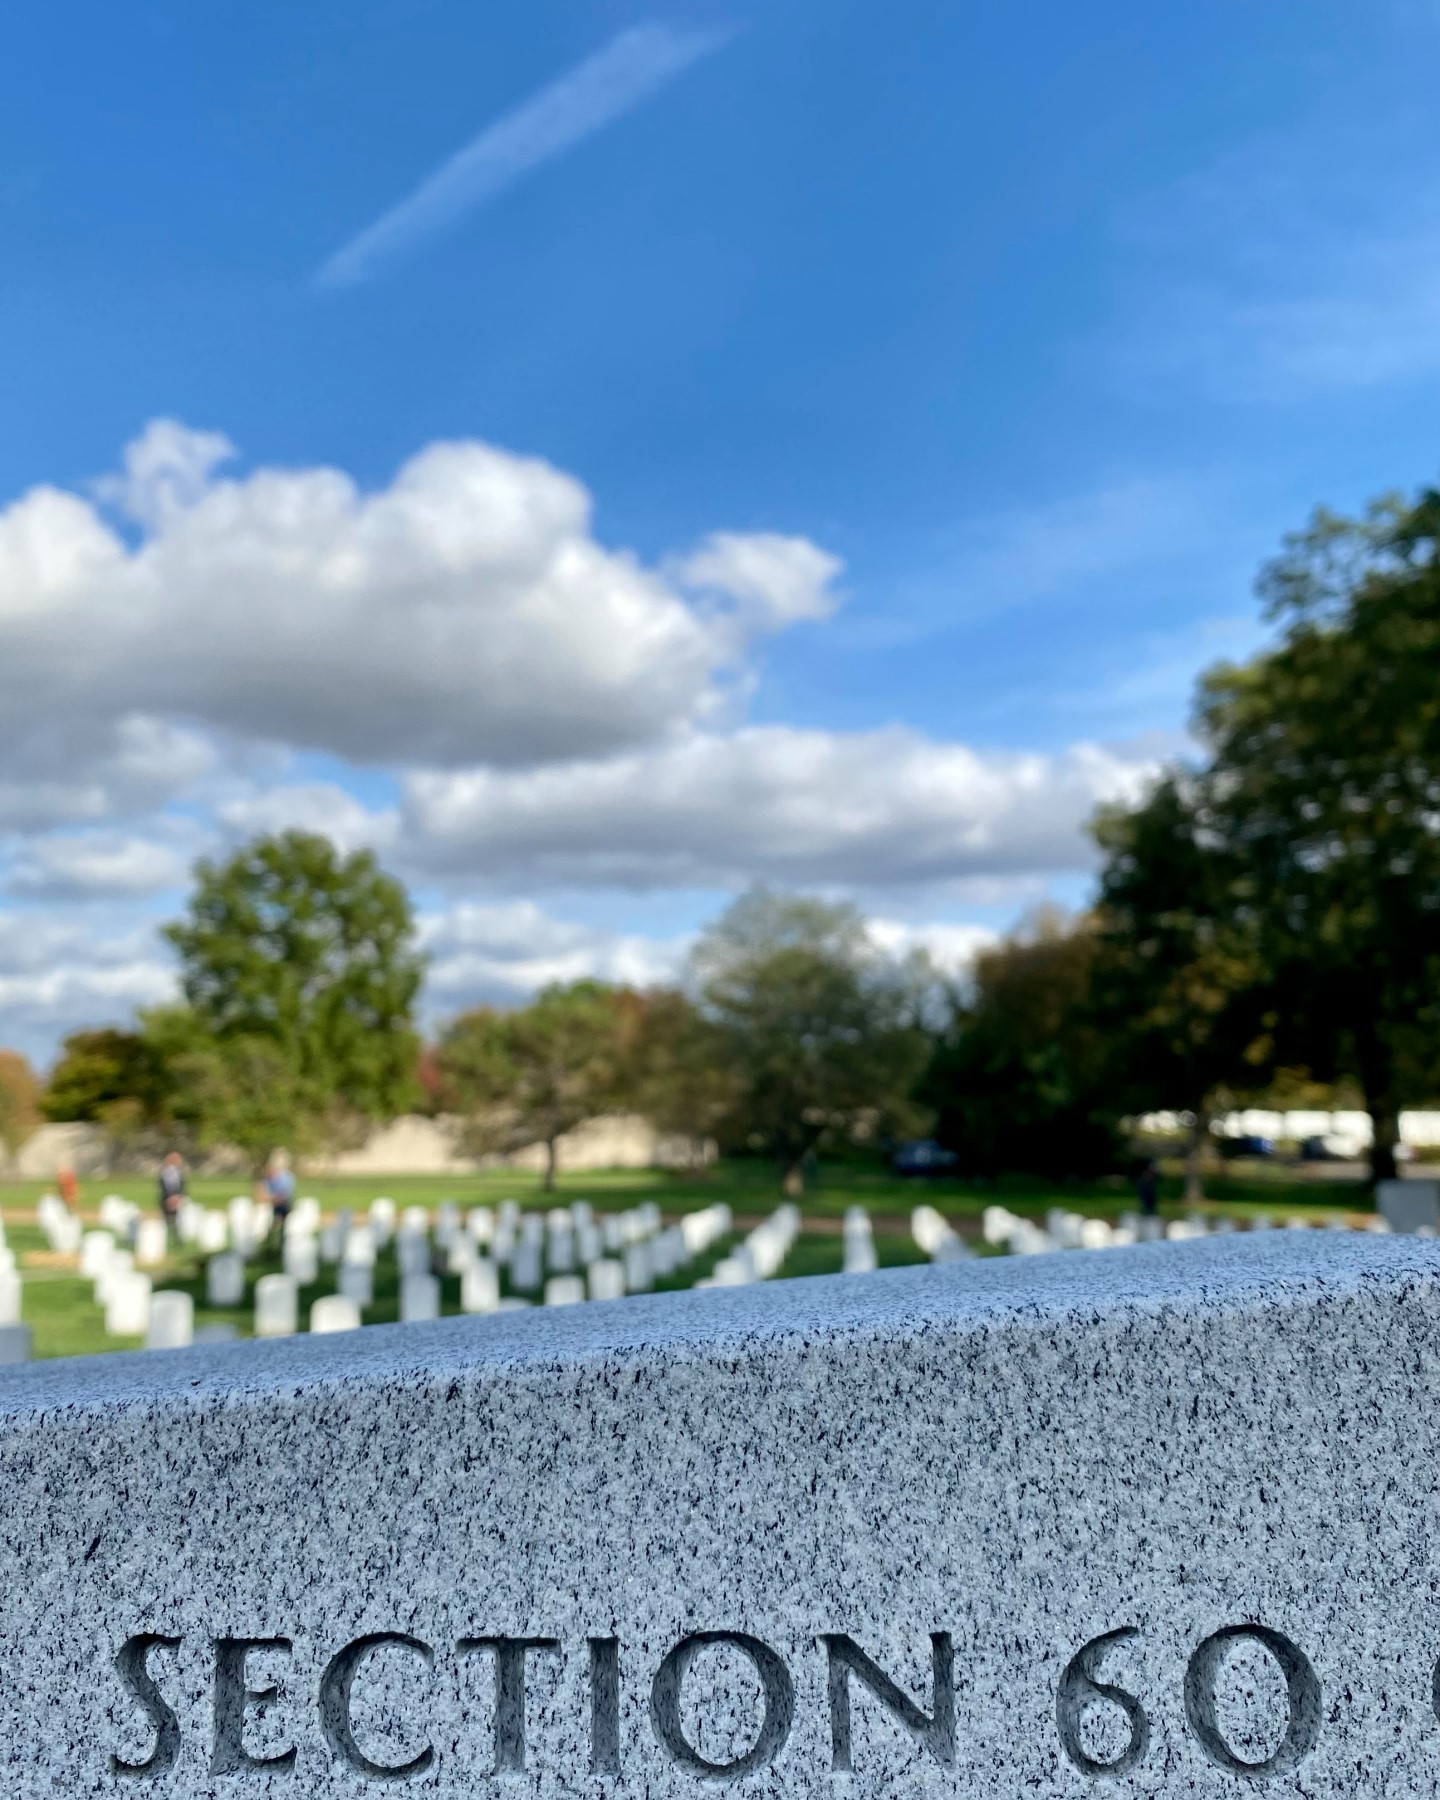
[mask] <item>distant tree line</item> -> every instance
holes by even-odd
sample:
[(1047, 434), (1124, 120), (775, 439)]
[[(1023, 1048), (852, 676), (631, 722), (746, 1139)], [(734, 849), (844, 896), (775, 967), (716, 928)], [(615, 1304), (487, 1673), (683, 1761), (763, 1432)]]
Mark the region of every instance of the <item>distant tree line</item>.
[(1374, 1121), (1373, 1176), (1394, 1174), (1400, 1110), (1440, 1095), (1440, 495), (1382, 500), (1357, 521), (1320, 512), (1261, 575), (1276, 643), (1243, 666), (1219, 666), (1201, 679), (1193, 725), (1199, 755), (1166, 768), (1134, 804), (1106, 808), (1092, 826), (1103, 861), (1094, 905), (1079, 918), (1043, 911), (979, 959), (964, 979), (944, 983), (925, 958), (885, 955), (854, 907), (758, 889), (740, 897), (699, 939), (683, 983), (645, 993), (589, 980), (548, 989), (526, 1007), (467, 1011), (423, 1048), (414, 1014), (424, 972), (408, 895), (365, 851), (343, 856), (326, 839), (297, 832), (259, 839), (223, 862), (201, 862), (186, 916), (167, 930), (180, 964), (184, 1002), (144, 1013), (133, 1030), (84, 1031), (70, 1038), (44, 1092), (19, 1057), (0, 1053), (0, 1142), (14, 1145), (39, 1117), (94, 1120), (122, 1139), (240, 1147), (258, 1160), (278, 1142), (300, 1151), (361, 1139), (374, 1123), (417, 1105), (458, 1115), (476, 1153), (545, 1144), (552, 1176), (558, 1139), (585, 1119), (612, 1110), (641, 1110), (663, 1129), (772, 1159), (792, 1191), (813, 1158), (932, 1130), (971, 1175), (1091, 1176), (1123, 1165), (1125, 1118), (1158, 1109), (1190, 1115), (1189, 1179), (1197, 1189), (1216, 1109), (1272, 1096), (1355, 1095)]

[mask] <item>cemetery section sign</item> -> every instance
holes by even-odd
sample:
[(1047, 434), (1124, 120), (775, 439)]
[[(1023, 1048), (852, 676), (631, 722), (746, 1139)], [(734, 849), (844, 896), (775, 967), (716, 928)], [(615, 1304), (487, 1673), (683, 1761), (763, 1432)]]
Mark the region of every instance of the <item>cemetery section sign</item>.
[(33, 1366), (0, 1385), (0, 1495), (6, 1556), (0, 1790), (7, 1796), (467, 1795), (809, 1796), (1422, 1795), (1440, 1785), (1440, 1282), (1440, 1249), (1418, 1241), (1290, 1232), (682, 1295), (318, 1338)]

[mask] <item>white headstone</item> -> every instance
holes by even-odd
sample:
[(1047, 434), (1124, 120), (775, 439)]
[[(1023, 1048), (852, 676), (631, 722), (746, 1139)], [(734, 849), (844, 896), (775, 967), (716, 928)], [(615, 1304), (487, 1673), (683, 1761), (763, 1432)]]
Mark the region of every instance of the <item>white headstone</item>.
[(198, 1249), (204, 1254), (215, 1254), (225, 1250), (229, 1242), (229, 1224), (225, 1214), (205, 1209), (197, 1222), (195, 1242)]
[(647, 1292), (653, 1284), (654, 1274), (648, 1245), (644, 1240), (628, 1244), (624, 1252), (624, 1267), (626, 1287), (629, 1293)]
[(362, 1308), (371, 1304), (373, 1297), (373, 1263), (343, 1262), (340, 1267), (337, 1282), (338, 1293), (349, 1298)]
[(144, 1218), (139, 1222), (135, 1239), (135, 1258), (137, 1267), (154, 1267), (164, 1263), (168, 1253), (168, 1234), (165, 1220), (158, 1218)]
[(96, 1303), (103, 1308), (108, 1304), (111, 1290), (115, 1282), (133, 1270), (134, 1260), (132, 1251), (116, 1247), (110, 1252), (94, 1279), (94, 1294)]
[(323, 1334), (348, 1331), (358, 1329), (361, 1324), (360, 1306), (353, 1300), (341, 1294), (318, 1298), (310, 1308), (310, 1333)]
[(375, 1242), (369, 1222), (357, 1225), (352, 1225), (345, 1234), (342, 1251), (342, 1262), (373, 1264), (376, 1256)]
[(84, 1229), (82, 1221), (78, 1216), (67, 1213), (62, 1217), (57, 1218), (51, 1236), (52, 1246), (57, 1253), (66, 1256), (79, 1255)]
[(541, 1287), (543, 1272), (542, 1252), (539, 1243), (523, 1241), (516, 1246), (510, 1261), (510, 1284), (522, 1293), (533, 1293)]
[(441, 1305), (441, 1287), (438, 1278), (429, 1274), (418, 1274), (403, 1278), (400, 1288), (400, 1320), (405, 1323), (430, 1321), (440, 1317)]
[(499, 1280), (495, 1265), (487, 1259), (477, 1258), (463, 1273), (461, 1279), (461, 1308), (467, 1314), (491, 1312), (498, 1306), (500, 1298)]
[(297, 1283), (291, 1275), (282, 1273), (265, 1275), (256, 1282), (254, 1294), (255, 1303), (254, 1330), (256, 1337), (279, 1337), (291, 1335), (298, 1330), (299, 1314)]
[(250, 1241), (255, 1235), (255, 1202), (250, 1195), (236, 1195), (228, 1203), (227, 1212), (232, 1238), (235, 1242)]
[(546, 1254), (547, 1265), (552, 1272), (569, 1273), (575, 1267), (575, 1239), (567, 1215), (562, 1215), (564, 1223), (558, 1226), (552, 1224), (547, 1231)]
[(13, 1269), (0, 1270), (0, 1326), (20, 1325), (23, 1299), (22, 1277)]
[(81, 1243), (79, 1268), (81, 1275), (93, 1281), (101, 1274), (116, 1248), (114, 1234), (106, 1229), (85, 1232)]
[(30, 1361), (32, 1354), (32, 1328), (27, 1324), (13, 1323), (0, 1325), (0, 1364), (10, 1364)]
[(137, 1271), (130, 1271), (117, 1276), (110, 1287), (105, 1308), (105, 1331), (112, 1336), (146, 1336), (149, 1330), (152, 1289), (151, 1277)]
[(211, 1258), (207, 1265), (207, 1302), (212, 1307), (233, 1307), (243, 1303), (245, 1295), (245, 1273), (243, 1261), (237, 1253), (227, 1251)]
[(176, 1290), (163, 1290), (153, 1294), (150, 1300), (149, 1317), (146, 1345), (147, 1349), (172, 1349), (189, 1347), (193, 1341), (194, 1323), (194, 1301), (189, 1293)]
[(589, 1297), (592, 1301), (607, 1301), (621, 1299), (626, 1295), (625, 1266), (620, 1260), (611, 1258), (602, 1258), (592, 1261), (587, 1270), (587, 1281)]
[(546, 1282), (544, 1290), (544, 1305), (557, 1306), (577, 1304), (586, 1301), (586, 1284), (583, 1277), (576, 1275), (551, 1276)]
[(428, 1239), (407, 1226), (402, 1228), (395, 1240), (395, 1252), (397, 1264), (402, 1278), (414, 1275), (429, 1274), (431, 1265), (431, 1251)]
[(287, 1236), (282, 1251), (282, 1264), (284, 1272), (299, 1287), (313, 1286), (319, 1277), (319, 1250), (318, 1241), (314, 1236)]

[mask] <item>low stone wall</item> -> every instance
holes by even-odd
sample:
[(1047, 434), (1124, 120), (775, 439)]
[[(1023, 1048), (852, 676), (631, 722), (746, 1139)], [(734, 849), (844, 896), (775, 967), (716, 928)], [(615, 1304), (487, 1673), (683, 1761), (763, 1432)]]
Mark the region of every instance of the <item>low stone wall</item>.
[[(382, 1128), (360, 1149), (306, 1159), (303, 1169), (311, 1175), (466, 1174), (481, 1168), (512, 1168), (539, 1171), (545, 1165), (545, 1146), (536, 1144), (508, 1156), (469, 1157), (458, 1148), (463, 1122), (456, 1118), (405, 1115)], [(715, 1145), (660, 1133), (641, 1115), (625, 1114), (594, 1118), (558, 1140), (558, 1159), (561, 1170), (584, 1171), (614, 1168), (680, 1167), (714, 1160)]]
[[(544, 1146), (536, 1144), (509, 1156), (469, 1157), (458, 1148), (463, 1124), (459, 1119), (406, 1115), (379, 1128), (361, 1148), (304, 1159), (301, 1171), (311, 1176), (463, 1175), (491, 1167), (539, 1171), (545, 1164)], [(589, 1121), (559, 1141), (559, 1163), (561, 1170), (586, 1171), (614, 1168), (689, 1167), (715, 1160), (714, 1143), (659, 1133), (642, 1115), (606, 1115)], [(39, 1129), (8, 1162), (0, 1151), (0, 1176), (33, 1181), (49, 1180), (67, 1163), (82, 1178), (97, 1179), (123, 1171), (103, 1130), (90, 1124), (47, 1124)], [(243, 1171), (244, 1159), (222, 1154), (213, 1158), (206, 1172)]]

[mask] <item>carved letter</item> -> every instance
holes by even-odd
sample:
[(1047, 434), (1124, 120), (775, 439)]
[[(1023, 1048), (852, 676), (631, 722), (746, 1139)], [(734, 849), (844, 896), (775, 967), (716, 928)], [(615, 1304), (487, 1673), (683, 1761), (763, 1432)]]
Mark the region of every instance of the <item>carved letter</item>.
[(247, 1688), (246, 1661), (251, 1651), (276, 1650), (289, 1654), (293, 1646), (288, 1638), (222, 1639), (215, 1640), (214, 1739), (211, 1772), (219, 1775), (249, 1770), (292, 1769), (297, 1755), (293, 1746), (277, 1756), (257, 1758), (245, 1751), (243, 1740), (247, 1709), (252, 1705), (267, 1704), (279, 1699), (279, 1689), (274, 1686), (255, 1691)]
[(177, 1760), (180, 1743), (180, 1730), (177, 1716), (161, 1695), (146, 1666), (150, 1650), (159, 1647), (176, 1650), (182, 1641), (179, 1637), (146, 1634), (130, 1638), (117, 1653), (115, 1665), (121, 1680), (139, 1702), (156, 1734), (155, 1748), (144, 1763), (130, 1764), (111, 1754), (111, 1772), (118, 1776), (134, 1777), (157, 1776), (168, 1772)]
[(618, 1639), (611, 1637), (589, 1639), (591, 1706), (591, 1744), (590, 1771), (594, 1774), (618, 1774), (620, 1770), (619, 1737), (619, 1672)]
[[(653, 1679), (651, 1698), (651, 1721), (658, 1741), (677, 1763), (694, 1773), (710, 1777), (732, 1778), (742, 1776), (772, 1761), (787, 1741), (793, 1718), (794, 1688), (784, 1662), (772, 1648), (750, 1635), (732, 1632), (701, 1632), (682, 1639), (668, 1654)], [(696, 1653), (706, 1645), (731, 1644), (750, 1659), (760, 1679), (764, 1698), (764, 1717), (758, 1737), (749, 1751), (728, 1763), (713, 1763), (703, 1758), (685, 1736), (678, 1707), (683, 1679)]]
[(832, 1737), (832, 1771), (852, 1771), (851, 1715), (849, 1677), (852, 1673), (906, 1728), (914, 1739), (946, 1767), (954, 1762), (954, 1701), (952, 1641), (947, 1633), (935, 1633), (931, 1634), (932, 1656), (932, 1714), (928, 1717), (846, 1634), (824, 1634), (822, 1638), (828, 1653), (828, 1692)]
[(524, 1771), (525, 1765), (526, 1741), (525, 1655), (530, 1651), (556, 1653), (561, 1648), (557, 1639), (481, 1637), (460, 1639), (456, 1649), (463, 1654), (479, 1651), (494, 1651), (496, 1678), (495, 1735), (496, 1773)]
[(434, 1751), (429, 1745), (404, 1764), (382, 1765), (367, 1757), (356, 1742), (351, 1723), (351, 1693), (362, 1662), (374, 1650), (390, 1644), (412, 1650), (421, 1656), (428, 1667), (433, 1667), (434, 1656), (430, 1647), (410, 1635), (394, 1633), (376, 1633), (361, 1638), (344, 1647), (330, 1662), (321, 1680), (319, 1703), (322, 1730), (332, 1753), (356, 1770), (371, 1777), (396, 1779), (424, 1772), (433, 1763)]

